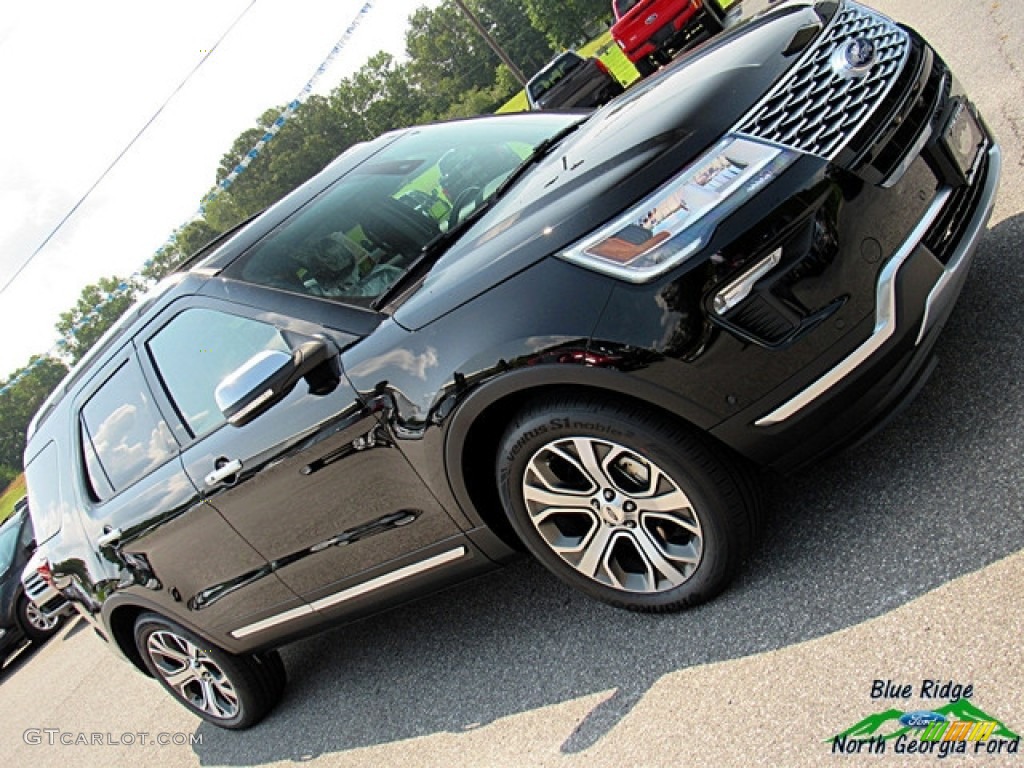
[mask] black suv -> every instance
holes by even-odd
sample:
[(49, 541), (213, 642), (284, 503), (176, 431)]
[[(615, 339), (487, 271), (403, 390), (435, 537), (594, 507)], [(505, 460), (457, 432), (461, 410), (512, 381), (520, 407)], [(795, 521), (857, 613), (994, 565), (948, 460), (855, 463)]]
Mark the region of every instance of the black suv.
[[(790, 470), (865, 433), (894, 410), (930, 373), (933, 344), (956, 300), (994, 201), (1001, 155), (980, 116), (942, 60), (917, 34), (854, 2), (782, 5), (727, 32), (589, 116), (531, 112), (399, 130), (351, 149), (300, 189), (220, 241), (126, 315), (46, 402), (31, 428), (26, 459), (31, 508), (55, 580), (113, 645), (199, 715), (223, 727), (242, 728), (260, 719), (279, 695), (285, 675), (274, 647), (330, 623), (359, 617), (488, 569), (522, 548), (579, 591), (621, 607), (658, 612), (705, 601), (729, 583), (757, 533), (751, 465)], [(458, 171), (458, 184), (446, 187), (442, 165)]]

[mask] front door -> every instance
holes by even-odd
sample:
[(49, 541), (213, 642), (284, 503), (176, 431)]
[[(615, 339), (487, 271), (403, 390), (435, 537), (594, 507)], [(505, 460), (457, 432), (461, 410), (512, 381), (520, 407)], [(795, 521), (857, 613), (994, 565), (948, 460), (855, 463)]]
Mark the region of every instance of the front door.
[[(222, 517), (268, 561), (270, 570), (308, 603), (336, 602), (330, 598), (418, 559), (433, 557), (446, 540), (461, 541), (460, 532), (343, 377), (330, 394), (312, 395), (302, 380), (283, 400), (241, 428), (226, 423), (215, 403), (214, 390), (225, 377), (263, 350), (289, 351), (313, 334), (333, 338), (341, 346), (354, 340), (297, 319), (215, 299), (195, 299), (169, 307), (145, 341), (139, 357), (147, 358), (180, 419), (186, 446), (181, 454), (185, 471)], [(238, 638), (302, 620), (301, 612), (291, 612), (233, 632)]]

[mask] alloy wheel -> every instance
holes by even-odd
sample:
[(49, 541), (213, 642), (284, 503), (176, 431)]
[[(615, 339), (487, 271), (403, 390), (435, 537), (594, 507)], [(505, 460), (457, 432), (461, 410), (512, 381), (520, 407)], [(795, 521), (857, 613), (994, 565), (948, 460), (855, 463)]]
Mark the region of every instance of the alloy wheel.
[(239, 699), (234, 685), (219, 665), (202, 649), (184, 637), (167, 630), (159, 630), (151, 634), (146, 642), (146, 649), (157, 671), (168, 685), (183, 699), (199, 710), (217, 719), (230, 719), (239, 712)]
[(52, 630), (57, 626), (58, 620), (56, 617), (47, 617), (33, 602), (28, 601), (25, 607), (24, 615), (30, 625), (37, 630), (41, 632), (48, 632)]
[(703, 555), (704, 539), (701, 523), (693, 504), (677, 482), (657, 464), (632, 449), (604, 439), (576, 436), (548, 442), (530, 457), (523, 478), (523, 495), (530, 521), (551, 550), (579, 573), (606, 586), (631, 592), (658, 593), (676, 588), (692, 577)]

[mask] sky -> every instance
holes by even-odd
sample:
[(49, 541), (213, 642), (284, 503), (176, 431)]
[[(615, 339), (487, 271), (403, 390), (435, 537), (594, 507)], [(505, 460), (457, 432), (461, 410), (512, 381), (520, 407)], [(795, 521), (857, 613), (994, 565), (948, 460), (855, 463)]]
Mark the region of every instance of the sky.
[[(286, 104), (296, 97), (368, 1), (371, 6), (341, 52), (320, 79), (315, 92), (324, 93), (381, 49), (403, 56), (406, 19), (420, 5), (436, 6), (440, 0), (187, 0), (141, 3), (136, 0), (53, 0), (43, 3), (4, 3), (0, 13), (0, 153), (0, 286), (6, 283), (162, 106), (160, 114), (81, 206), (0, 297), (0, 380), (27, 363), (31, 355), (52, 351), (58, 337), (54, 327), (61, 312), (73, 307), (83, 287), (103, 276), (132, 274), (196, 211), (203, 195), (214, 185), (216, 168), (238, 134), (253, 125), (265, 109)], [(175, 90), (210, 50), (208, 58), (177, 94)]]

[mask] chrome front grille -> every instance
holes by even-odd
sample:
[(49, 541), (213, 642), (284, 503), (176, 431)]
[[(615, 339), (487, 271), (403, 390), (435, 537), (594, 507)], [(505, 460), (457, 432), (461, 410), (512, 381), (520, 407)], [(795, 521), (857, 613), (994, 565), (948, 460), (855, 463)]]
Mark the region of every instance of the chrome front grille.
[[(798, 150), (832, 159), (860, 129), (891, 88), (906, 61), (911, 46), (908, 34), (888, 19), (854, 3), (847, 3), (836, 15), (811, 49), (740, 125), (741, 132)], [(874, 61), (864, 73), (858, 73), (837, 63), (847, 45), (856, 42), (869, 42), (874, 50)]]

